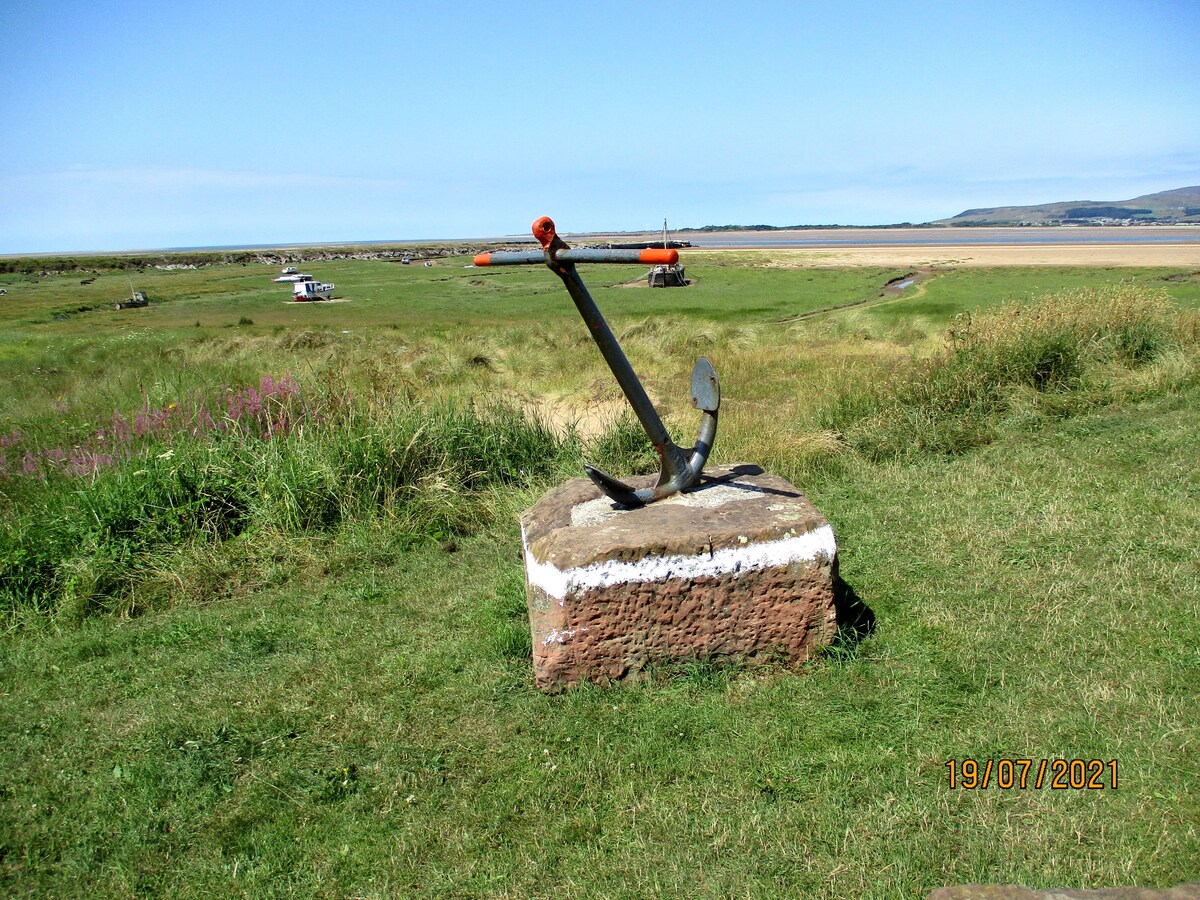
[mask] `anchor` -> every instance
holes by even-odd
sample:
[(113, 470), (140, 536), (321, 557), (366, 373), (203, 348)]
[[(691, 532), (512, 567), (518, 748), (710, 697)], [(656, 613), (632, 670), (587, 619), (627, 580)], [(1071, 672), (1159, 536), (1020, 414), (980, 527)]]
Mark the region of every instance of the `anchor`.
[(660, 473), (654, 487), (637, 489), (586, 463), (583, 468), (596, 487), (620, 506), (636, 507), (685, 491), (699, 481), (715, 438), (720, 400), (719, 380), (711, 364), (704, 356), (698, 359), (691, 376), (691, 404), (703, 414), (695, 446), (684, 449), (674, 443), (618, 342), (576, 270), (576, 263), (634, 263), (675, 265), (678, 261), (678, 252), (673, 249), (620, 250), (616, 249), (572, 249), (557, 235), (553, 221), (544, 215), (533, 223), (532, 230), (543, 251), (482, 253), (474, 257), (475, 266), (514, 265), (544, 263), (561, 278), (608, 365), (660, 458)]

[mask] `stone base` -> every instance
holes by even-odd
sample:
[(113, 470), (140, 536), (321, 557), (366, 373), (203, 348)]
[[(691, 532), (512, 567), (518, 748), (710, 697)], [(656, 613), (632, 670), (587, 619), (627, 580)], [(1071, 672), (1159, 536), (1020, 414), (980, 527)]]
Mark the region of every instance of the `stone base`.
[[(833, 639), (836, 629), (834, 594), (837, 571), (835, 537), (826, 519), (788, 482), (748, 464), (709, 469), (699, 488), (631, 511), (616, 506), (587, 479), (575, 479), (549, 492), (521, 517), (535, 680), (540, 689), (556, 690), (586, 681), (604, 682), (634, 677), (652, 662), (719, 657), (799, 663)], [(656, 476), (630, 480), (635, 487), (653, 484)]]

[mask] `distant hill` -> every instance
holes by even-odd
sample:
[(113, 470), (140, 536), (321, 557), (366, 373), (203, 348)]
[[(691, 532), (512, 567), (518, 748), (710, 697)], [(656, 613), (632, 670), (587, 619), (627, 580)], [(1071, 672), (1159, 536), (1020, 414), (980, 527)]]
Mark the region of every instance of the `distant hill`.
[(939, 220), (930, 224), (959, 226), (1032, 224), (1039, 225), (1062, 224), (1147, 224), (1200, 223), (1200, 186), (1192, 186), (1145, 195), (1122, 201), (1072, 201), (1025, 206), (970, 209), (950, 218)]

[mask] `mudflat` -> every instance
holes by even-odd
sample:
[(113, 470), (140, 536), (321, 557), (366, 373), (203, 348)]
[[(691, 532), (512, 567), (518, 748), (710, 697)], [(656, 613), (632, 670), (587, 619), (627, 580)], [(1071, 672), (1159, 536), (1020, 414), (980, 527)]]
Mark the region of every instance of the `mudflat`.
[(762, 246), (714, 249), (692, 248), (680, 251), (685, 260), (690, 252), (756, 252), (768, 257), (771, 265), (800, 267), (901, 266), (943, 268), (967, 267), (1053, 266), (1110, 267), (1200, 267), (1200, 243), (1062, 244), (945, 244), (896, 245), (847, 247), (783, 248), (764, 242)]

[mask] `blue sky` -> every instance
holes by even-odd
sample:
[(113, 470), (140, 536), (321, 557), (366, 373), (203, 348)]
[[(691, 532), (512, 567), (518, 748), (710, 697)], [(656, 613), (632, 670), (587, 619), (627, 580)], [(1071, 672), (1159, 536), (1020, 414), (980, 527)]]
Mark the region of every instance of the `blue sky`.
[(535, 217), (549, 213), (564, 231), (615, 230), (711, 224), (875, 224), (936, 219), (973, 207), (1081, 199), (1116, 200), (1200, 182), (1200, 2), (1193, 0), (1118, 2), (753, 2), (558, 3), (256, 2), (0, 1), (0, 253), (300, 242), (481, 237), (524, 232)]

